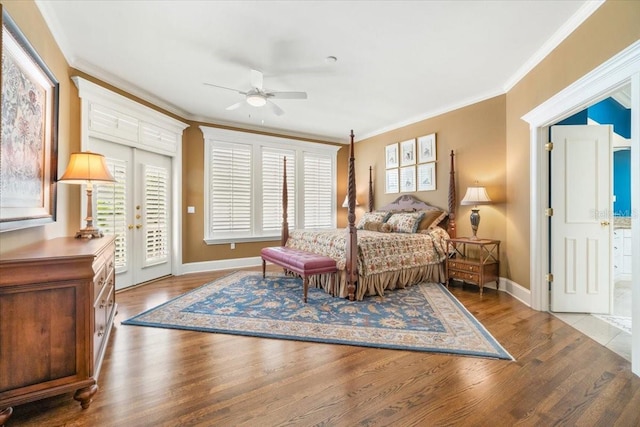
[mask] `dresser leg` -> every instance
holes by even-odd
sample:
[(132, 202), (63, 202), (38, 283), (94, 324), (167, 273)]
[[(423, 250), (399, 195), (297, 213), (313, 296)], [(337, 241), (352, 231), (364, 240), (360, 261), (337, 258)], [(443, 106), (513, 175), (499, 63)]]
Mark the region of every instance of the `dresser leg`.
[(93, 385), (77, 390), (74, 395), (74, 399), (80, 402), (83, 409), (87, 409), (90, 405), (92, 401), (92, 398), (98, 390), (97, 384), (93, 384)]
[(12, 407), (8, 407), (0, 411), (0, 427), (4, 426), (11, 416), (13, 411)]

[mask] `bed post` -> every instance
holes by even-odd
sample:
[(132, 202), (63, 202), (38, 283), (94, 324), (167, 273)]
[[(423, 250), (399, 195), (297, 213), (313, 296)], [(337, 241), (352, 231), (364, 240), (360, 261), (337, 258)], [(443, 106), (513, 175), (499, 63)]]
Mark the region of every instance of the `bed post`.
[(451, 157), (450, 170), (449, 194), (448, 201), (449, 218), (448, 229), (448, 233), (452, 238), (456, 238), (456, 223), (455, 219), (456, 215), (456, 183), (455, 179), (454, 154), (454, 150), (451, 150), (450, 157)]
[(368, 211), (373, 213), (374, 209), (374, 197), (373, 190), (372, 171), (372, 167), (371, 165), (369, 169), (369, 173), (368, 204)]
[(357, 231), (355, 225), (355, 211), (356, 189), (354, 163), (354, 133), (351, 129), (350, 138), (350, 153), (348, 171), (348, 237), (346, 243), (346, 281), (349, 300), (354, 301), (356, 285), (358, 275), (357, 266)]
[(287, 219), (288, 199), (287, 181), (286, 166), (286, 155), (283, 160), (283, 176), (282, 199), (282, 217), (281, 242), (281, 246), (285, 246), (288, 239), (288, 230), (289, 228)]

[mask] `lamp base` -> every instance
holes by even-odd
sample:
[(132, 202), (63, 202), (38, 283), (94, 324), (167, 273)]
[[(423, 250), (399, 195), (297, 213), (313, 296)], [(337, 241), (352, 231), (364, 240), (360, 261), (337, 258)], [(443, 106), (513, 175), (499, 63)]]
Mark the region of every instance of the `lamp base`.
[(475, 208), (473, 208), (470, 217), (471, 226), (473, 235), (470, 238), (470, 240), (478, 240), (477, 233), (478, 228), (480, 221), (479, 209)]
[(81, 238), (85, 239), (100, 238), (104, 236), (102, 232), (98, 229), (93, 227), (88, 227), (78, 231), (75, 236), (75, 238)]

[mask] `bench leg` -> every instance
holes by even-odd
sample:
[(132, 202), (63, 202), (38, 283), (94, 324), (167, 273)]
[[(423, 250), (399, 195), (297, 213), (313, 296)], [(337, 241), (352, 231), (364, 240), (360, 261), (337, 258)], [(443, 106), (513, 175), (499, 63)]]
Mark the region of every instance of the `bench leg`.
[(303, 278), (303, 299), (304, 303), (307, 303), (307, 297), (309, 281), (308, 276), (304, 275)]
[(262, 260), (262, 264), (263, 280), (266, 276), (266, 262), (263, 258)]

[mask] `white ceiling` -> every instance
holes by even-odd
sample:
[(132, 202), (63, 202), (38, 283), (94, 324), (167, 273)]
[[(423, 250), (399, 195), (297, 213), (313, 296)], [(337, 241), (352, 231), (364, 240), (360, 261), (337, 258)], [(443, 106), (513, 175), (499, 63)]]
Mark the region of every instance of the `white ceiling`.
[[(85, 1), (35, 0), (70, 65), (188, 119), (267, 130), (347, 143), (349, 130), (353, 128), (358, 140), (504, 93), (599, 6), (602, 2), (577, 0), (515, 1), (180, 1)], [(250, 89), (249, 78), (251, 68), (264, 72), (264, 88), (279, 91), (307, 91), (308, 100), (277, 100), (285, 115), (278, 117), (265, 108), (246, 106), (230, 112), (225, 108), (243, 99), (239, 93), (203, 85), (207, 82), (246, 91)], [(324, 59), (331, 55), (339, 59), (333, 65)]]

